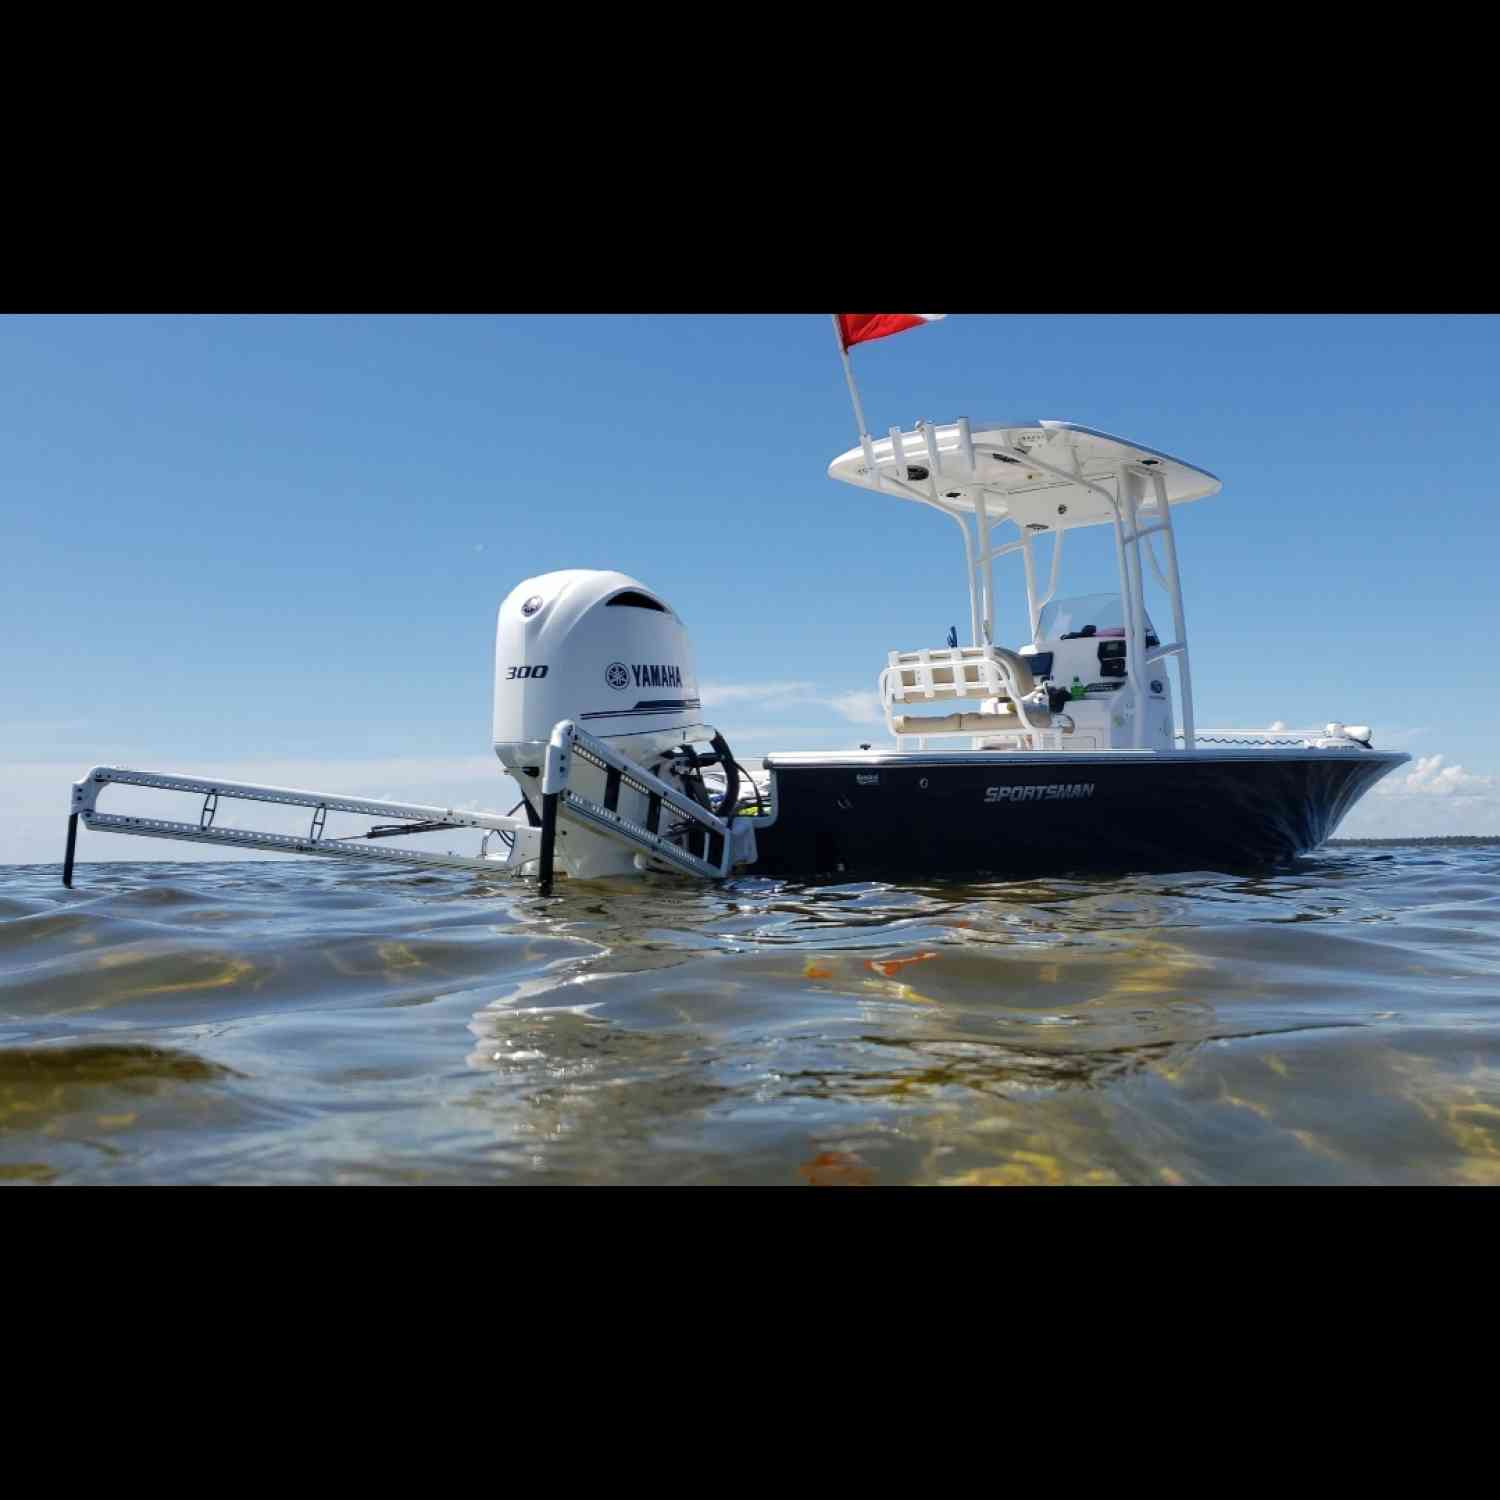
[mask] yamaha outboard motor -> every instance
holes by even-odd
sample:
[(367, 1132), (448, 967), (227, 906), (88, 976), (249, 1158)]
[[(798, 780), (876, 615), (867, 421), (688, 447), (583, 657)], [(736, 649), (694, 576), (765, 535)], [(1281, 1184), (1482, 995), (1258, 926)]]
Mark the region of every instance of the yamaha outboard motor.
[[(501, 763), (518, 782), (534, 818), (540, 811), (540, 776), (549, 739), (558, 722), (568, 720), (708, 806), (700, 766), (722, 762), (728, 782), (725, 808), (732, 811), (738, 779), (728, 749), (702, 717), (695, 666), (684, 623), (665, 602), (639, 581), (614, 571), (563, 570), (528, 579), (515, 587), (500, 606), (497, 629), (494, 746)], [(574, 875), (625, 873), (637, 867), (628, 849), (573, 829), (559, 849), (559, 862)], [(716, 753), (699, 755), (691, 746), (713, 741)]]

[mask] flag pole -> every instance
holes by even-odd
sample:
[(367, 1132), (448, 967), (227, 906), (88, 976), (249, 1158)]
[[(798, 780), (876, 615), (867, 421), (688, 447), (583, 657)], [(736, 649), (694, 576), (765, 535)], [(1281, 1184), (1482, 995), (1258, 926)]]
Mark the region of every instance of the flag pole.
[(830, 314), (849, 391), (868, 474), (874, 486), (878, 487), (879, 482), (870, 435), (845, 342), (843, 331), (838, 314)]

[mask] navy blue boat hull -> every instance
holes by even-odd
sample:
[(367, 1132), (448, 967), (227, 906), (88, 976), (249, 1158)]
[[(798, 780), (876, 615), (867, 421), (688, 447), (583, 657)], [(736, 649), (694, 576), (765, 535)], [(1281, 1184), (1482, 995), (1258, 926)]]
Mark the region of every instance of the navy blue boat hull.
[(773, 822), (757, 829), (758, 860), (752, 873), (778, 877), (990, 874), (1019, 877), (1048, 873), (1240, 868), (1282, 862), (1314, 849), (1330, 836), (1353, 803), (1407, 755), (1334, 750), (1212, 753), (1201, 751), (1139, 756), (1041, 755), (865, 755), (834, 759), (767, 756), (765, 765), (774, 772)]

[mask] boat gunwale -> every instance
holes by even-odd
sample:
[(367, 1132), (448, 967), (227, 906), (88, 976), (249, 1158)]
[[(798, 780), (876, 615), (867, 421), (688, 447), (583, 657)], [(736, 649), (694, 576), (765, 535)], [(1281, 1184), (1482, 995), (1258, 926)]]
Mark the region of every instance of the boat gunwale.
[(832, 768), (836, 767), (978, 765), (999, 767), (1056, 766), (1133, 763), (1178, 766), (1212, 763), (1244, 764), (1262, 762), (1278, 764), (1294, 761), (1382, 764), (1389, 769), (1411, 760), (1409, 753), (1351, 747), (1247, 747), (1162, 751), (1148, 748), (1082, 751), (970, 750), (902, 752), (886, 751), (800, 751), (770, 752), (759, 758), (765, 769)]

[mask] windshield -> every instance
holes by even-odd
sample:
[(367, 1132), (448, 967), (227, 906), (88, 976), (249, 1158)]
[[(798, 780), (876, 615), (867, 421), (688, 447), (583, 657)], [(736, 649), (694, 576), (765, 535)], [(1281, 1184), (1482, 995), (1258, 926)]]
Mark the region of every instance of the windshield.
[[(1121, 596), (1117, 593), (1080, 596), (1050, 603), (1041, 610), (1038, 633), (1038, 640), (1058, 640), (1065, 636), (1081, 633), (1088, 626), (1094, 627), (1092, 633), (1101, 637), (1124, 638), (1124, 614)], [(1146, 622), (1146, 635), (1155, 635), (1148, 615)]]

